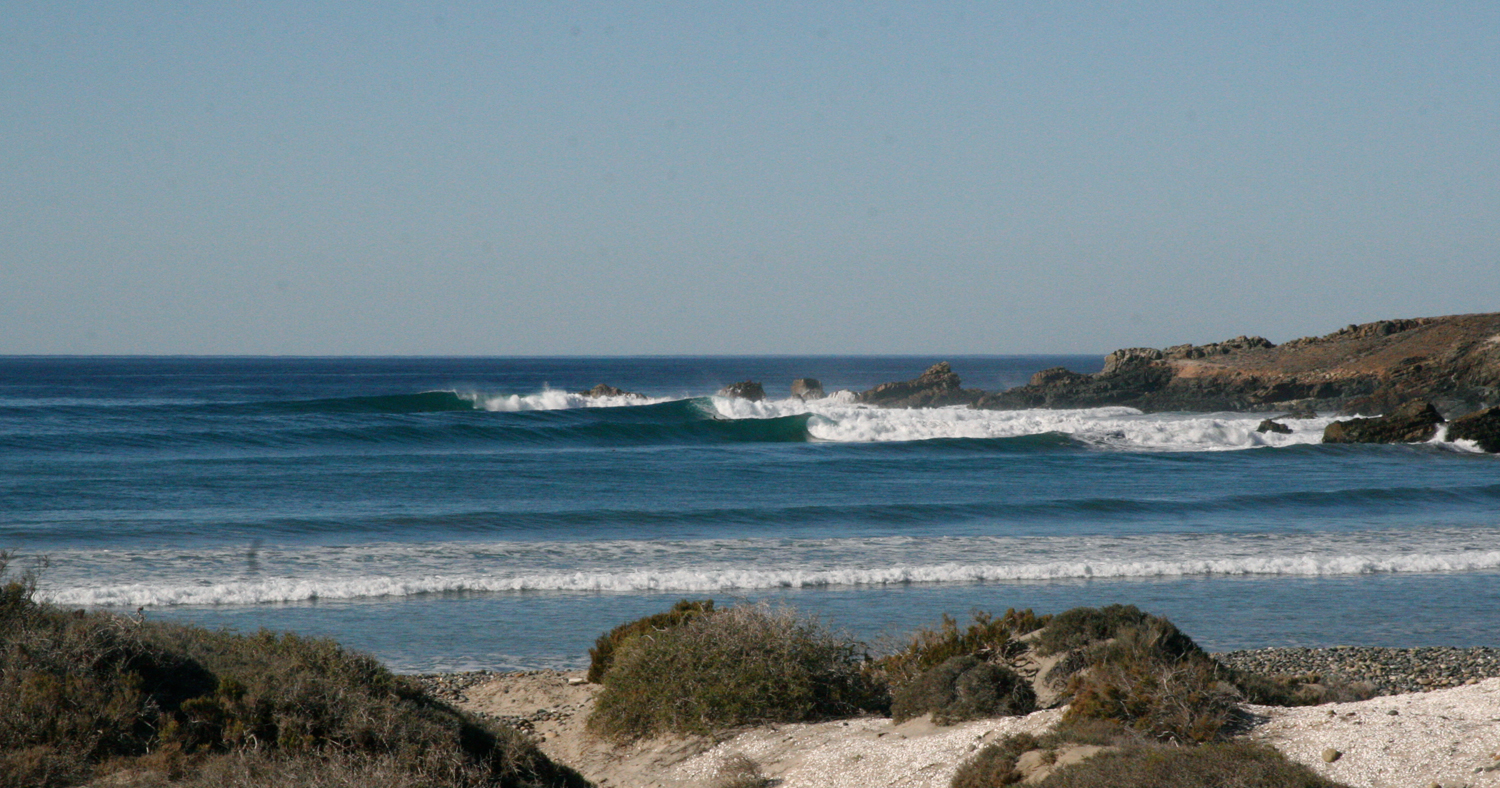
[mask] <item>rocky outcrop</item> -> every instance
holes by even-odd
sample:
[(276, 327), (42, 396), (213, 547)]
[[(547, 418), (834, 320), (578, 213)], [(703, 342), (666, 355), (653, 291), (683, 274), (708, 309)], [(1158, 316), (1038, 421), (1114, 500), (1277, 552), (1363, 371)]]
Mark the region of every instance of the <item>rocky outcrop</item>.
[(940, 362), (927, 369), (921, 376), (912, 380), (881, 384), (856, 396), (856, 402), (884, 407), (937, 407), (955, 405), (972, 405), (985, 394), (981, 391), (962, 388), (959, 376), (953, 372), (948, 362)]
[(636, 399), (644, 399), (644, 395), (614, 387), (603, 383), (600, 383), (588, 390), (577, 392), (581, 396), (593, 398), (610, 397), (622, 397)]
[(1485, 410), (1455, 419), (1448, 424), (1447, 439), (1451, 441), (1462, 440), (1473, 441), (1484, 451), (1490, 453), (1500, 453), (1500, 407), (1493, 407)]
[(718, 392), (718, 396), (732, 398), (739, 398), (754, 402), (763, 401), (766, 397), (762, 384), (756, 381), (741, 381), (725, 387)]
[(826, 395), (820, 381), (814, 378), (800, 378), (792, 381), (790, 390), (791, 398), (805, 401), (824, 398)]
[(994, 409), (1070, 408), (1124, 405), (1147, 411), (1290, 411), (1295, 414), (1326, 410), (1370, 415), (1389, 412), (1412, 400), (1431, 400), (1446, 412), (1463, 414), (1500, 402), (1500, 312), (1446, 317), (1391, 320), (1349, 326), (1325, 336), (1297, 339), (1278, 346), (1263, 338), (1246, 336), (1201, 346), (1180, 345), (1164, 349), (1130, 348), (1110, 353), (1101, 372), (1086, 375), (1057, 367), (1037, 373), (1027, 385), (981, 397), (975, 407)]
[(1291, 434), (1294, 431), (1288, 426), (1272, 419), (1261, 420), (1256, 429), (1257, 433)]
[(1428, 441), (1436, 435), (1439, 426), (1445, 420), (1430, 402), (1412, 402), (1396, 409), (1392, 413), (1378, 417), (1333, 422), (1326, 427), (1323, 438), (1323, 443), (1415, 443)]

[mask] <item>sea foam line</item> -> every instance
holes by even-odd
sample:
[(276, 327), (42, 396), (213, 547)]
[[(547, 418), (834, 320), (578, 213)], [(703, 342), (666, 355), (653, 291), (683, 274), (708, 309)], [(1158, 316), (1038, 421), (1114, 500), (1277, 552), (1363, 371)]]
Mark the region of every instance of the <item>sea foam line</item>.
[(1409, 555), (1300, 555), (1192, 560), (1062, 561), (1021, 564), (946, 563), (907, 566), (780, 569), (737, 568), (713, 566), (659, 570), (558, 572), (505, 575), (466, 574), (413, 577), (271, 578), (155, 585), (142, 583), (51, 589), (44, 592), (45, 599), (62, 606), (114, 606), (239, 605), (408, 596), (471, 592), (494, 593), (536, 591), (618, 593), (667, 592), (690, 593), (925, 584), (963, 584), (1015, 581), (1062, 581), (1200, 576), (1281, 576), (1304, 577), (1404, 573), (1454, 573), (1500, 569), (1500, 551)]

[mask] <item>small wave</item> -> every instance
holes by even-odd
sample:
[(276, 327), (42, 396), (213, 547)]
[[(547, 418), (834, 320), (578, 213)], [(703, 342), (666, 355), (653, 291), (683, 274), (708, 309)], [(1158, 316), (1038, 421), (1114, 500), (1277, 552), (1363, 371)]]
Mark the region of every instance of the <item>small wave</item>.
[(1062, 581), (1200, 576), (1338, 576), (1397, 573), (1451, 573), (1500, 569), (1500, 551), (1475, 553), (1396, 555), (1269, 556), (1195, 560), (1069, 561), (1005, 564), (947, 562), (929, 565), (829, 568), (761, 568), (689, 567), (665, 570), (550, 572), (509, 576), (465, 575), (331, 579), (271, 579), (167, 585), (136, 583), (56, 590), (46, 597), (58, 605), (115, 607), (286, 603), (458, 593), (570, 592), (625, 593), (658, 592), (711, 593), (797, 588), (804, 589), (921, 584), (966, 584), (1017, 581)]

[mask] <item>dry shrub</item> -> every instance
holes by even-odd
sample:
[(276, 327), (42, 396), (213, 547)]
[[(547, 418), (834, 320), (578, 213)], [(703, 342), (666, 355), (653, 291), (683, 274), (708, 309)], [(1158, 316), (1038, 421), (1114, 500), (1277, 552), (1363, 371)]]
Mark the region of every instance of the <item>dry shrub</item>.
[(1026, 752), (1046, 746), (1042, 739), (1024, 733), (1010, 736), (984, 747), (961, 764), (950, 782), (951, 788), (997, 788), (1021, 782), (1023, 776), (1016, 768), (1020, 756)]
[(764, 775), (759, 766), (754, 760), (740, 753), (735, 753), (724, 759), (717, 768), (709, 788), (766, 788), (774, 783)]
[(955, 657), (976, 656), (985, 660), (996, 660), (1012, 656), (1023, 647), (1014, 639), (1047, 625), (1049, 616), (1036, 616), (1030, 609), (1018, 611), (1012, 608), (999, 618), (981, 610), (971, 613), (973, 621), (967, 628), (960, 630), (955, 619), (945, 614), (938, 629), (923, 628), (913, 635), (909, 644), (902, 650), (878, 660), (876, 667), (893, 687), (899, 687), (927, 671)]
[(1024, 715), (1036, 710), (1036, 697), (1029, 683), (1010, 668), (982, 661), (975, 656), (956, 656), (924, 672), (892, 693), (892, 719), (898, 723), (931, 712), (935, 723), (945, 725), (968, 720), (991, 717)]
[(1152, 739), (1177, 742), (1202, 742), (1219, 738), (1236, 715), (1238, 695), (1220, 664), (1198, 651), (1181, 656), (1180, 631), (1160, 619), (1139, 629), (1124, 629), (1112, 642), (1095, 647), (1088, 669), (1074, 675), (1068, 684), (1072, 699), (1064, 716), (1064, 720), (1091, 719), (1113, 720)]
[(750, 604), (699, 616), (681, 626), (629, 639), (622, 644), (609, 671), (602, 678), (602, 688), (587, 724), (591, 731), (622, 742), (667, 732), (710, 734), (738, 726), (780, 722), (807, 722), (855, 715), (883, 706), (883, 694), (862, 672), (857, 644), (824, 628), (816, 619), (805, 618), (790, 610)]
[(1289, 760), (1277, 750), (1257, 743), (1235, 741), (1211, 743), (1193, 747), (1180, 747), (1140, 744), (1098, 754), (1079, 763), (1059, 769), (1037, 784), (1042, 788), (1342, 788), (1339, 784), (1322, 777), (1307, 767)]
[(662, 631), (680, 626), (701, 616), (712, 614), (714, 610), (714, 603), (712, 599), (697, 601), (683, 599), (679, 601), (668, 611), (641, 618), (618, 626), (598, 638), (594, 647), (590, 649), (590, 664), (587, 674), (587, 681), (598, 684), (613, 663), (615, 653), (623, 642), (639, 635)]
[(1020, 734), (989, 744), (959, 766), (950, 784), (952, 788), (997, 788), (1021, 783), (1025, 776), (1017, 767), (1023, 753), (1041, 749), (1050, 759), (1069, 745), (1090, 744), (1109, 748), (1082, 761), (1059, 768), (1035, 784), (1041, 788), (1345, 788), (1288, 759), (1271, 747), (1243, 741), (1218, 742), (1182, 747), (1146, 741), (1126, 730), (1109, 724), (1088, 723), (1082, 726), (1061, 725), (1042, 737)]
[(1036, 640), (1038, 654), (1048, 655), (1086, 648), (1112, 639), (1127, 631), (1151, 628), (1157, 631), (1155, 647), (1162, 655), (1179, 658), (1205, 653), (1189, 638), (1166, 619), (1143, 612), (1133, 605), (1115, 605), (1098, 608), (1079, 607), (1069, 610), (1052, 617)]
[[(426, 695), (414, 681), (395, 676), (370, 657), (346, 651), (332, 641), (263, 632), (250, 637), (186, 626), (142, 622), (103, 613), (65, 612), (34, 601), (35, 578), (5, 579), (10, 556), (0, 552), (0, 788), (71, 786), (102, 773), (139, 774), (142, 785), (157, 777), (184, 781), (221, 757), (255, 754), (276, 769), (337, 772), (372, 768), (393, 769), (429, 786), (527, 786), (583, 784), (576, 774), (551, 762), (524, 736), (511, 728), (493, 728)], [(287, 783), (268, 778), (267, 785)]]

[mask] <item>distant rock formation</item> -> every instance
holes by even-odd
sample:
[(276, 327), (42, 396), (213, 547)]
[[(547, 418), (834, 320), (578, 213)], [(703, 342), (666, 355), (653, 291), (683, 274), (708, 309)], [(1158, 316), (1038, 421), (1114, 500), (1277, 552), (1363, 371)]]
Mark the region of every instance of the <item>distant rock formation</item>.
[(982, 391), (962, 388), (959, 376), (953, 372), (949, 363), (945, 361), (932, 366), (916, 379), (881, 384), (856, 396), (856, 402), (890, 408), (933, 407), (956, 405), (972, 405), (984, 395)]
[(718, 392), (718, 396), (732, 398), (739, 398), (754, 402), (764, 401), (766, 396), (761, 382), (747, 380), (731, 384), (723, 388)]
[(1416, 443), (1431, 440), (1444, 420), (1435, 407), (1429, 402), (1417, 401), (1406, 404), (1383, 416), (1334, 422), (1325, 427), (1323, 443)]
[(1245, 411), (1288, 410), (1295, 414), (1324, 410), (1362, 414), (1388, 413), (1410, 400), (1431, 400), (1446, 412), (1462, 414), (1500, 403), (1500, 312), (1430, 318), (1388, 320), (1350, 326), (1325, 336), (1298, 339), (1277, 346), (1261, 337), (1242, 337), (1202, 346), (1180, 345), (1164, 349), (1128, 348), (1107, 355), (1103, 371), (1087, 375), (1056, 367), (1037, 373), (1027, 385), (983, 396), (974, 405), (986, 409), (1070, 408), (1124, 405), (1147, 411)]
[(638, 399), (645, 399), (644, 395), (614, 387), (603, 383), (599, 383), (589, 390), (577, 392), (580, 396), (593, 398), (610, 397), (620, 397)]
[(800, 378), (792, 381), (790, 391), (792, 398), (805, 401), (824, 398), (826, 395), (820, 381), (814, 378)]

